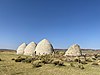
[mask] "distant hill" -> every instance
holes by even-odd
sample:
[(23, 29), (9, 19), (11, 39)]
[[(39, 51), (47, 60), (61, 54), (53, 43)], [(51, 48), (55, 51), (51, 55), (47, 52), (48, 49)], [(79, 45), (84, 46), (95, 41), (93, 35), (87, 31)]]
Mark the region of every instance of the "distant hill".
[[(94, 51), (97, 50), (95, 51), (99, 50), (100, 50), (100, 49), (81, 49), (82, 51), (86, 51), (84, 50), (89, 51)], [(61, 50), (65, 51), (69, 49), (53, 49), (55, 50), (59, 50), (57, 51)]]
[(16, 52), (16, 50), (8, 49), (0, 49), (0, 52), (9, 51), (7, 52), (12, 51)]
[(68, 49), (55, 49), (53, 50), (58, 51), (63, 50), (61, 51), (66, 51)]

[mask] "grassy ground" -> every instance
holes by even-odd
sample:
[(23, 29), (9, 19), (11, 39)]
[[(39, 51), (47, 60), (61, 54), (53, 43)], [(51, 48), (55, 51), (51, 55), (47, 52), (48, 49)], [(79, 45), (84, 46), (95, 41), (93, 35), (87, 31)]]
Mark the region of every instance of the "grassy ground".
[(78, 63), (74, 62), (75, 67), (71, 67), (70, 64), (70, 62), (65, 62), (65, 64), (64, 62), (65, 66), (54, 66), (54, 64), (46, 64), (41, 67), (35, 68), (33, 68), (31, 63), (14, 62), (16, 61), (10, 59), (14, 58), (16, 58), (19, 56), (14, 52), (9, 52), (3, 51), (5, 52), (0, 52), (0, 59), (1, 57), (2, 61), (0, 61), (0, 75), (100, 75), (100, 66), (98, 65), (91, 65), (92, 62), (88, 62), (90, 63), (84, 65), (84, 68), (86, 69), (82, 69), (78, 68)]

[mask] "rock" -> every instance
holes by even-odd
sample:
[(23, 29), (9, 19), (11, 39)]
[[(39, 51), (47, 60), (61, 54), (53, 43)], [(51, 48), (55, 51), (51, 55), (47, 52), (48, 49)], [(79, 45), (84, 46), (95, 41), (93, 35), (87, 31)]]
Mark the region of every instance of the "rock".
[(32, 42), (30, 43), (29, 43), (26, 47), (24, 51), (24, 55), (31, 55), (32, 56), (34, 54), (36, 46), (36, 43)]
[(17, 50), (17, 54), (23, 54), (24, 52), (25, 47), (26, 49), (26, 44), (24, 43), (20, 45)]
[(69, 48), (65, 53), (65, 56), (81, 56), (82, 54), (80, 47), (78, 44), (75, 44)]
[(36, 55), (38, 55), (51, 54), (53, 51), (53, 47), (48, 40), (44, 39), (43, 40), (39, 42), (35, 50)]

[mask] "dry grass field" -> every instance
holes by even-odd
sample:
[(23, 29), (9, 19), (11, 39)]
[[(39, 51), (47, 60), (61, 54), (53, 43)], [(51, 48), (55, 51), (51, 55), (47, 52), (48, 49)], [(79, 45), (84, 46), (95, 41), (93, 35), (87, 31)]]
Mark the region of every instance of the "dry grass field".
[[(56, 66), (53, 64), (43, 64), (43, 62), (41, 67), (33, 67), (32, 61), (31, 63), (15, 62), (16, 61), (11, 59), (15, 59), (19, 57), (20, 56), (15, 54), (17, 53), (14, 51), (0, 51), (0, 60), (1, 58), (0, 65), (0, 75), (100, 75), (100, 68), (99, 61), (100, 59), (98, 58), (94, 59), (96, 60), (90, 61), (84, 61), (88, 64), (83, 64), (78, 62), (72, 61), (67, 61), (63, 59), (65, 59), (68, 57), (64, 57), (64, 58), (59, 56), (57, 59), (62, 59), (63, 63), (64, 61), (64, 66)], [(31, 58), (29, 55), (29, 57), (21, 55), (21, 57), (26, 58)], [(98, 62), (98, 64), (95, 64), (93, 65), (91, 64), (96, 62)], [(82, 59), (84, 60), (83, 58), (79, 58), (82, 60)], [(86, 58), (90, 58), (92, 57), (88, 57)], [(84, 68), (79, 67), (81, 66)]]

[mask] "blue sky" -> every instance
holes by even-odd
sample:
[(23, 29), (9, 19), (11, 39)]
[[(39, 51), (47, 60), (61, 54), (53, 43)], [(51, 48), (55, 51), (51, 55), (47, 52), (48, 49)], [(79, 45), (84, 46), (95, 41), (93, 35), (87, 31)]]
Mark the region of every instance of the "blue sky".
[(53, 44), (54, 48), (68, 48), (70, 45), (78, 43), (81, 47), (82, 48), (89, 48), (100, 49), (100, 0), (0, 0), (0, 48), (7, 49), (16, 49), (20, 44), (24, 42), (28, 44), (29, 43), (32, 41), (36, 42), (37, 43), (44, 38), (48, 39), (52, 44)]

